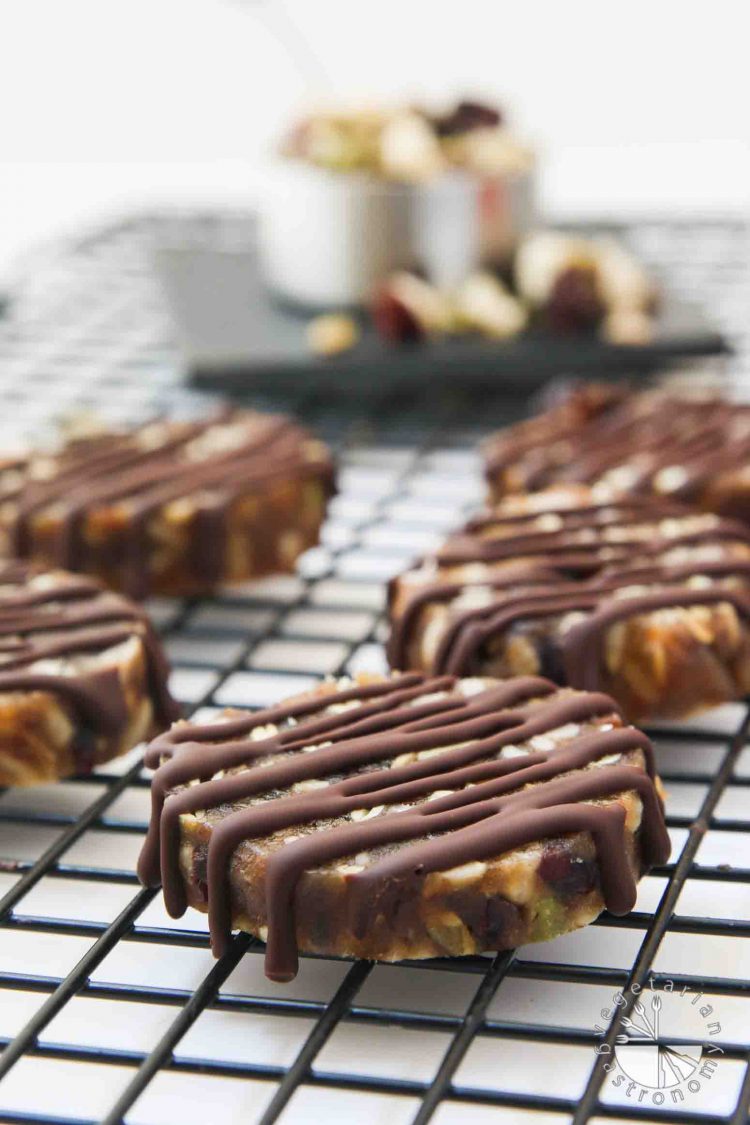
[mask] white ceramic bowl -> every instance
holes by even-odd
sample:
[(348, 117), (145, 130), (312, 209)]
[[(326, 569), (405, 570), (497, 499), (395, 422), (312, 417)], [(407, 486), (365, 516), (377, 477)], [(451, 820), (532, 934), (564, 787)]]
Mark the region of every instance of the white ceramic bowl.
[(456, 288), (476, 267), (486, 264), (502, 264), (506, 262), (519, 239), (534, 229), (536, 216), (533, 172), (508, 176), (481, 177), (458, 169), (416, 189), (412, 218), (412, 242), (415, 259), (434, 283), (444, 289)]
[(298, 304), (315, 307), (354, 305), (366, 302), (378, 280), (393, 270), (409, 266), (413, 258), (410, 235), (412, 190), (406, 185), (393, 184), (363, 173), (335, 173), (296, 161), (280, 162), (270, 174), (260, 211), (259, 247), (267, 282), (275, 293)]
[(311, 309), (365, 304), (377, 283), (395, 269), (420, 266), (437, 285), (449, 288), (460, 283), (466, 275), (483, 262), (504, 260), (517, 239), (534, 226), (534, 178), (531, 172), (519, 176), (483, 178), (458, 170), (425, 185), (396, 184), (364, 173), (335, 173), (294, 160), (278, 161), (270, 171), (260, 209), (259, 246), (266, 281), (272, 291), (288, 301)]

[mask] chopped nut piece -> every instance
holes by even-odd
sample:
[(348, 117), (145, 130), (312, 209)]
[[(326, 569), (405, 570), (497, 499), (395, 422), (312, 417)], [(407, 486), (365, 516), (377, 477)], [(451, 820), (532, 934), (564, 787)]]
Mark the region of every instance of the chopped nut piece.
[(315, 318), (309, 322), (306, 333), (308, 345), (316, 355), (329, 356), (337, 355), (352, 349), (359, 340), (359, 329), (353, 318), (344, 314), (325, 314)]
[(445, 162), (438, 139), (424, 117), (415, 113), (404, 113), (393, 118), (383, 128), (380, 138), (380, 161), (383, 172), (394, 179), (409, 182), (422, 182), (435, 176), (445, 168)]
[(475, 861), (447, 870), (442, 877), (454, 886), (463, 886), (472, 884), (481, 880), (487, 870), (487, 864), (481, 862)]
[(402, 271), (392, 275), (376, 292), (372, 306), (372, 314), (376, 328), (385, 338), (395, 342), (414, 340), (426, 335), (452, 331), (455, 323), (454, 311), (448, 298), (436, 288), (416, 275)]
[(380, 815), (383, 812), (385, 805), (378, 805), (368, 809), (355, 809), (349, 814), (352, 820), (357, 821), (363, 821)]
[(469, 931), (459, 917), (454, 912), (445, 912), (436, 919), (428, 922), (427, 931), (438, 947), (443, 949), (452, 956), (464, 956), (475, 952), (476, 946)]
[(497, 278), (487, 273), (477, 273), (466, 279), (460, 287), (456, 297), (456, 303), (459, 315), (464, 323), (490, 337), (500, 339), (512, 337), (522, 331), (527, 322), (526, 310), (519, 300), (511, 295)]
[(531, 149), (516, 138), (507, 130), (495, 128), (479, 128), (466, 135), (461, 142), (461, 162), (481, 176), (496, 177), (501, 176), (516, 177), (530, 171), (534, 163), (534, 155)]
[(597, 240), (596, 250), (599, 284), (605, 303), (609, 309), (622, 312), (645, 313), (652, 311), (657, 295), (654, 284), (643, 267), (632, 254), (628, 252), (622, 244), (611, 238)]
[(609, 342), (616, 345), (635, 346), (647, 345), (652, 342), (655, 332), (655, 326), (653, 318), (649, 313), (639, 310), (617, 308), (610, 311), (604, 318), (601, 329), (603, 337)]

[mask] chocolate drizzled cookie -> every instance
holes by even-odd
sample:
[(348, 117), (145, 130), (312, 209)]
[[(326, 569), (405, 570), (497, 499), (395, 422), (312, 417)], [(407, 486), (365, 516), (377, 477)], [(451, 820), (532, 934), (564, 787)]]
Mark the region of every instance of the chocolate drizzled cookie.
[(663, 388), (630, 393), (625, 387), (592, 385), (580, 387), (547, 412), (498, 432), (484, 443), (483, 451), (492, 500), (498, 500), (511, 493), (537, 491), (561, 483), (583, 483), (593, 486), (599, 499), (620, 495), (651, 495), (688, 502), (702, 509), (750, 522), (750, 405), (729, 402), (714, 394), (680, 393)]
[(108, 585), (140, 598), (150, 594), (195, 594), (209, 591), (222, 583), (243, 580), (270, 572), (290, 570), (299, 554), (315, 543), (333, 483), (333, 465), (327, 449), (287, 417), (228, 409), (206, 420), (193, 422), (154, 421), (135, 429), (71, 441), (54, 454), (37, 454), (23, 459), (0, 461), (0, 546), (4, 553), (101, 577)]
[(546, 680), (528, 676), (504, 682), (411, 674), (330, 683), (264, 712), (229, 712), (207, 725), (178, 724), (148, 748), (147, 763), (154, 767), (152, 817), (138, 872), (147, 886), (163, 882), (166, 909), (177, 918), (189, 904), (208, 912), (214, 954), (224, 953), (233, 926), (267, 939), (266, 972), (272, 979), (287, 981), (297, 973), (297, 950), (388, 960), (474, 953), (548, 938), (586, 924), (605, 907), (622, 914), (634, 906), (637, 878), (651, 865), (666, 862), (669, 847), (650, 744), (644, 734), (624, 724), (613, 701), (605, 695), (558, 689)]
[(637, 496), (601, 503), (583, 486), (562, 487), (504, 501), (454, 534), (436, 554), (392, 582), (390, 592), (391, 633), (388, 652), (391, 667), (461, 675), (541, 674), (573, 687), (611, 692), (630, 718), (681, 716), (725, 701), (742, 698), (750, 689), (750, 532), (741, 524), (654, 498)]
[(159, 641), (145, 615), (123, 597), (104, 590), (96, 580), (59, 571), (44, 572), (20, 563), (0, 564), (0, 785), (36, 783), (90, 770), (93, 766), (125, 751), (169, 725), (180, 713), (167, 688), (168, 668)]

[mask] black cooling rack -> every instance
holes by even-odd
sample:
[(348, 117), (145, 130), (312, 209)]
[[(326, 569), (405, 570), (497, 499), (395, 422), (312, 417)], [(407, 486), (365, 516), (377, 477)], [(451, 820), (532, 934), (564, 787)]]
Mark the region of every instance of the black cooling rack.
[[(747, 1122), (750, 1099), (750, 749), (745, 708), (732, 705), (688, 725), (653, 732), (669, 799), (673, 862), (644, 879), (635, 913), (514, 954), (393, 966), (304, 957), (298, 980), (283, 988), (264, 981), (259, 942), (239, 934), (221, 962), (211, 960), (203, 916), (169, 920), (156, 893), (139, 888), (133, 869), (145, 828), (149, 794), (138, 751), (87, 778), (0, 797), (0, 1121), (171, 1123), (194, 1111), (203, 1122), (312, 1122), (560, 1125), (590, 1121)], [(298, 575), (236, 588), (208, 601), (154, 601), (150, 607), (174, 659), (174, 690), (191, 713), (207, 714), (224, 705), (264, 706), (329, 674), (381, 669), (383, 582), (413, 556), (430, 548), (482, 495), (474, 444), (519, 404), (451, 395), (424, 403), (387, 398), (347, 410), (302, 391), (290, 404), (336, 448), (342, 463), (341, 493), (334, 502), (321, 547), (305, 555)], [(21, 280), (0, 333), (0, 436), (4, 441), (38, 434), (50, 423), (87, 408), (117, 418), (205, 408), (206, 400), (180, 388), (172, 336), (143, 254), (161, 221), (151, 218), (122, 225), (39, 258)], [(744, 314), (748, 293), (744, 227), (652, 224), (632, 232), (638, 247), (681, 284), (712, 295), (712, 308), (740, 352), (733, 364), (739, 388), (748, 371)], [(632, 987), (648, 983), (675, 1006), (665, 1033), (651, 1037), (656, 1059), (688, 1055), (697, 1039), (688, 1013), (711, 1006), (720, 1054), (704, 1075), (707, 1056), (675, 1086), (615, 1085), (602, 1066), (628, 1018), (638, 1019)], [(626, 995), (626, 1009), (613, 1003), (618, 990)]]

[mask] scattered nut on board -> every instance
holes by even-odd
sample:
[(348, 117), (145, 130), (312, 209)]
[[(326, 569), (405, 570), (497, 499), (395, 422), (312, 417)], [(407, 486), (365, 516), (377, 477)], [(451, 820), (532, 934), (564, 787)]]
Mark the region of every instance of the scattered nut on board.
[(654, 337), (654, 318), (648, 313), (639, 309), (630, 309), (624, 308), (611, 310), (604, 319), (602, 326), (602, 335), (610, 343), (618, 345), (646, 345), (652, 342)]
[(357, 343), (360, 334), (358, 326), (352, 317), (344, 314), (326, 314), (316, 317), (308, 323), (306, 332), (307, 342), (311, 351), (317, 355), (330, 356), (342, 353), (351, 349)]
[(457, 315), (467, 328), (473, 329), (491, 338), (504, 339), (513, 337), (525, 328), (528, 318), (528, 312), (522, 303), (508, 291), (497, 278), (487, 272), (476, 272), (465, 279), (455, 296)]

